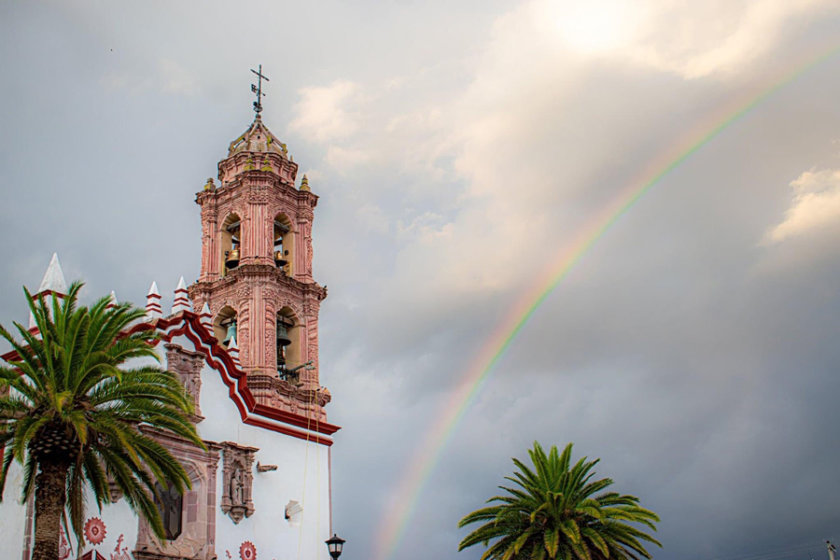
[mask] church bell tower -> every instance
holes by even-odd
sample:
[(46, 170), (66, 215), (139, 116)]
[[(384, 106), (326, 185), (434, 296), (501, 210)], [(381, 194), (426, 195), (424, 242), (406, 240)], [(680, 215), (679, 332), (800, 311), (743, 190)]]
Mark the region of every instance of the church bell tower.
[(211, 178), (195, 198), (201, 209), (202, 239), (201, 273), (188, 291), (198, 310), (206, 303), (213, 318), (213, 326), (218, 343), (229, 348), (236, 346), (243, 371), (247, 373), (247, 384), (257, 404), (323, 421), (326, 417), (323, 408), (330, 399), (329, 392), (319, 385), (318, 337), (318, 318), (320, 302), (327, 296), (326, 289), (314, 281), (312, 269), (313, 254), (311, 231), (318, 196), (311, 192), (305, 175), (297, 186), (298, 165), (293, 161), (285, 145), (266, 127), (261, 118), (261, 72), (257, 72), (260, 86), (251, 86), (257, 95), (255, 119), (245, 132), (230, 143), (227, 156), (218, 163), (218, 185)]

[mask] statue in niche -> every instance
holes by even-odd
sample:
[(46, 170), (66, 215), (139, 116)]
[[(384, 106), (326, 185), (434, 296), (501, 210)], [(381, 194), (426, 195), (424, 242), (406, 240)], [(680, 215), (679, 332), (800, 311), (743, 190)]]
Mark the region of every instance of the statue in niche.
[(222, 443), (223, 451), (223, 492), (220, 504), (221, 510), (231, 518), (235, 524), (239, 524), (243, 517), (250, 517), (254, 511), (252, 495), (254, 459), (257, 448), (243, 446), (232, 442), (226, 442)]
[(243, 505), (244, 501), (244, 479), (241, 467), (237, 465), (234, 470), (231, 479), (231, 497), (232, 505)]

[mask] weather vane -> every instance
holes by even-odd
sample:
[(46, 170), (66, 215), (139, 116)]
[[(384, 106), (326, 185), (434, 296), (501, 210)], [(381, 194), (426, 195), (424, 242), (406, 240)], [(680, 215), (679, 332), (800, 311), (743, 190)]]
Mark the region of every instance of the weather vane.
[(254, 105), (254, 109), (258, 116), (262, 110), (261, 97), (265, 95), (261, 90), (261, 83), (263, 79), (267, 82), (270, 81), (267, 76), (262, 74), (262, 67), (260, 63), (258, 70), (251, 70), (258, 78), (258, 85), (251, 84), (251, 91), (256, 94), (256, 100), (253, 105)]

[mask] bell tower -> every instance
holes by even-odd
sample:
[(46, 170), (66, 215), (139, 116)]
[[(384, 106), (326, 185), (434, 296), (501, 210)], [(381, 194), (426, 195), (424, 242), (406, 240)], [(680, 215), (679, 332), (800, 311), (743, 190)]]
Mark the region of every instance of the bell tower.
[(329, 392), (319, 384), (318, 340), (318, 318), (320, 302), (327, 296), (326, 289), (315, 282), (312, 273), (313, 252), (311, 235), (314, 212), (318, 199), (310, 190), (306, 176), (296, 185), (298, 166), (289, 155), (286, 145), (270, 132), (261, 119), (261, 73), (255, 72), (260, 78), (260, 86), (251, 86), (257, 97), (255, 119), (245, 132), (230, 143), (227, 156), (218, 163), (218, 185), (210, 178), (195, 199), (201, 209), (202, 253), (200, 277), (188, 290), (197, 310), (205, 304), (209, 307), (217, 340), (223, 346), (237, 345), (242, 369), (247, 373), (247, 384), (257, 404), (323, 421), (326, 417), (323, 408), (330, 399)]

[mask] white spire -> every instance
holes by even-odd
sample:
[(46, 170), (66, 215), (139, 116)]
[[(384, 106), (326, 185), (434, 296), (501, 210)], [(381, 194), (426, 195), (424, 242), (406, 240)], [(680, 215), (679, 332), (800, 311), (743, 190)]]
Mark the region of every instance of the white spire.
[(238, 347), (235, 335), (231, 340), (227, 348), (227, 350), (237, 368), (240, 368), (241, 366), (239, 359), (239, 352)]
[(185, 311), (192, 311), (192, 305), (188, 295), (186, 284), (182, 275), (175, 290), (175, 295), (171, 312), (172, 315)]
[(162, 309), (160, 303), (161, 295), (159, 294), (157, 285), (154, 280), (147, 295), (146, 312), (146, 316), (147, 320), (151, 321), (156, 319), (162, 317)]
[(115, 291), (112, 290), (110, 293), (108, 307), (113, 307), (117, 305), (118, 301), (116, 297)]
[(67, 290), (66, 282), (59, 261), (57, 253), (54, 253), (44, 276), (41, 282), (38, 293), (49, 290), (55, 293), (66, 294)]
[(213, 332), (212, 315), (209, 306), (207, 302), (205, 302), (202, 307), (200, 313), (200, 320), (202, 325), (212, 334)]

